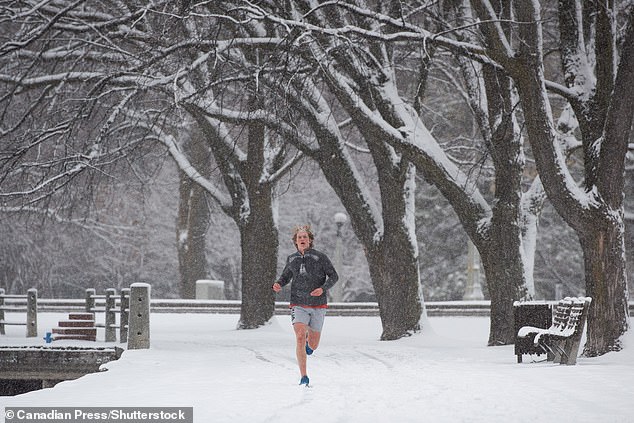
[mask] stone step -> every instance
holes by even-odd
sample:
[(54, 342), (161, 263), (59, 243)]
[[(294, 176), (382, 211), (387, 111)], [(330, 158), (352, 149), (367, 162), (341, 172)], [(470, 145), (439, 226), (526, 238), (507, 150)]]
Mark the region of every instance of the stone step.
[(68, 315), (69, 320), (94, 320), (94, 317), (93, 313), (88, 313), (72, 312), (74, 313), (69, 313), (69, 317)]
[(61, 334), (60, 334), (57, 334), (52, 337), (53, 341), (60, 340), (77, 340), (92, 341), (96, 341), (96, 333), (94, 336), (84, 335)]
[(97, 329), (95, 328), (79, 328), (73, 327), (75, 328), (53, 328), (52, 331), (53, 334), (66, 335), (82, 336), (95, 337), (96, 339)]
[(68, 320), (64, 321), (59, 321), (58, 324), (59, 327), (94, 327), (95, 325), (95, 321), (93, 320)]

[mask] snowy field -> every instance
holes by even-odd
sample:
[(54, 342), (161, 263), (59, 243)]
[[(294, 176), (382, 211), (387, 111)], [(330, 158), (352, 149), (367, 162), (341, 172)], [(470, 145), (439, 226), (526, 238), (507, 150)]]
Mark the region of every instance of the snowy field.
[[(380, 320), (376, 317), (327, 317), (320, 348), (308, 360), (312, 388), (298, 387), (299, 376), (294, 357), (294, 339), (288, 316), (277, 316), (268, 327), (250, 331), (236, 331), (237, 315), (187, 314), (153, 314), (151, 319), (152, 349), (125, 351), (120, 360), (106, 364), (107, 371), (60, 383), (55, 387), (11, 397), (0, 397), (0, 406), (60, 407), (65, 406), (99, 407), (193, 406), (195, 422), (288, 422), (292, 423), (327, 422), (363, 423), (386, 422), (634, 422), (634, 337), (631, 330), (625, 339), (628, 349), (597, 358), (580, 358), (576, 366), (563, 366), (542, 361), (544, 356), (524, 357), (524, 363), (517, 365), (512, 346), (486, 347), (489, 318), (475, 317), (431, 318), (423, 334), (393, 342), (380, 342)], [(23, 327), (7, 327), (7, 336), (0, 336), (0, 345), (44, 344), (43, 339), (25, 339)], [(61, 314), (43, 313), (38, 316), (41, 335), (65, 317)], [(54, 345), (96, 345), (77, 341), (57, 341)], [(97, 335), (103, 339), (102, 329)]]

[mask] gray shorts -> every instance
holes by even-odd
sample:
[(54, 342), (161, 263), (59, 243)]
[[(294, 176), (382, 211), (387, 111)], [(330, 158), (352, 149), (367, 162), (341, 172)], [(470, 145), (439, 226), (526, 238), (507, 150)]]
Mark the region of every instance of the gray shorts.
[(327, 308), (313, 308), (309, 307), (293, 306), (291, 309), (291, 318), (292, 324), (298, 323), (302, 323), (308, 325), (313, 331), (317, 332), (321, 332), (324, 322)]

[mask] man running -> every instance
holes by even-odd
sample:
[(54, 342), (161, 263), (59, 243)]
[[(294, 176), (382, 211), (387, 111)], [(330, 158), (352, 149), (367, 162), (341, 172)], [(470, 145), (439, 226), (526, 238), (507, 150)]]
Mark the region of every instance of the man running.
[(327, 307), (327, 291), (338, 281), (338, 275), (328, 257), (323, 253), (313, 249), (314, 236), (309, 225), (295, 228), (292, 239), (297, 249), (295, 253), (288, 256), (285, 267), (278, 281), (273, 284), (272, 289), (279, 293), (282, 287), (292, 282), (290, 303), (291, 311), (291, 319), (296, 337), (296, 355), (301, 376), (300, 385), (308, 386), (309, 382), (306, 367), (307, 357), (318, 347)]

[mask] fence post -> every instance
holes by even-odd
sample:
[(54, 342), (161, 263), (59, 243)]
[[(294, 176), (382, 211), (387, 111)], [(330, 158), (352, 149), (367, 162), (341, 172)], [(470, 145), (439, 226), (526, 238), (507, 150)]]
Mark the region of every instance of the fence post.
[(119, 336), (120, 343), (127, 342), (128, 335), (128, 331), (130, 307), (130, 288), (125, 288), (121, 290), (120, 299), (120, 319)]
[(95, 296), (96, 292), (97, 291), (93, 288), (88, 288), (87, 290), (86, 288), (85, 304), (85, 308), (86, 312), (93, 313), (94, 317), (95, 301), (94, 294)]
[(116, 316), (115, 312), (116, 300), (116, 289), (112, 288), (105, 289), (105, 342), (116, 342)]
[(5, 335), (4, 318), (5, 320), (4, 307), (5, 301), (4, 297), (5, 291), (4, 289), (0, 288), (0, 334)]
[(130, 312), (128, 342), (128, 349), (149, 349), (150, 345), (150, 285), (146, 283), (135, 283), (130, 286)]
[(37, 289), (32, 288), (27, 291), (27, 337), (37, 337)]

